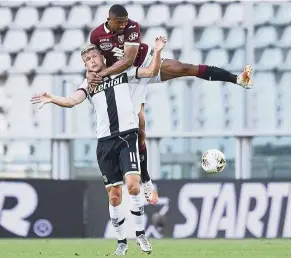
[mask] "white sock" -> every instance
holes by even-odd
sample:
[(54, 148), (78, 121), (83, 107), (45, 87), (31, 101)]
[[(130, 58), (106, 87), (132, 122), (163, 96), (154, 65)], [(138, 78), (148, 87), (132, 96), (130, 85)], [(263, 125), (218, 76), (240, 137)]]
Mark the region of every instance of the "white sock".
[(117, 236), (118, 240), (122, 240), (126, 239), (125, 223), (125, 217), (123, 216), (122, 205), (123, 204), (121, 204), (117, 206), (112, 206), (109, 202), (109, 212), (112, 223), (117, 233)]
[(141, 195), (141, 193), (137, 194), (139, 195), (130, 195), (130, 210), (132, 215), (134, 219), (135, 225), (135, 230), (139, 232), (144, 231), (144, 206), (143, 199)]

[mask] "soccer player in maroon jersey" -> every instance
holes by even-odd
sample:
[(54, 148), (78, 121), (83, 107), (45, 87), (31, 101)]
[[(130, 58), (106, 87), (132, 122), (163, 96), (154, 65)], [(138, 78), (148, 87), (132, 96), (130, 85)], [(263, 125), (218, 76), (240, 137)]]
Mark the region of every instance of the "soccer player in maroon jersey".
[[(93, 87), (97, 86), (101, 81), (103, 77), (120, 73), (133, 66), (147, 66), (151, 60), (152, 56), (152, 49), (146, 44), (141, 42), (140, 25), (135, 21), (128, 19), (128, 11), (121, 5), (116, 4), (111, 7), (109, 11), (109, 17), (106, 22), (102, 24), (92, 31), (90, 37), (90, 42), (96, 45), (106, 61), (107, 68), (97, 74), (89, 71), (87, 73), (87, 79), (89, 84)], [(251, 88), (252, 74), (252, 70), (250, 66), (246, 66), (241, 74), (237, 75), (231, 73), (223, 69), (214, 66), (202, 65), (198, 65), (183, 63), (177, 60), (167, 59), (162, 59), (160, 73), (155, 79), (142, 80), (142, 84), (138, 87), (142, 93), (139, 96), (141, 103), (141, 110), (139, 114), (139, 149), (141, 157), (141, 177), (144, 188), (145, 196), (148, 202), (155, 204), (159, 198), (154, 188), (147, 170), (147, 151), (145, 143), (145, 128), (144, 105), (146, 102), (146, 96), (147, 90), (145, 90), (146, 84), (161, 82), (184, 76), (194, 76), (205, 80), (214, 81), (222, 81), (237, 84), (244, 88)], [(141, 83), (137, 79), (137, 85)]]

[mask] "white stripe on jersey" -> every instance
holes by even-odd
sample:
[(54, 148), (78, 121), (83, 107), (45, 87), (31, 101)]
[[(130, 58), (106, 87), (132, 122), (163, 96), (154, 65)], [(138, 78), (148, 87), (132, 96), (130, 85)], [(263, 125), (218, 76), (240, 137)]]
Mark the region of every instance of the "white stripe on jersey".
[[(129, 131), (138, 129), (138, 117), (135, 113), (134, 106), (131, 97), (128, 81), (135, 76), (136, 70), (138, 68), (133, 68), (128, 71), (115, 76), (108, 77), (103, 83), (98, 86), (93, 94), (87, 96), (95, 111), (96, 121), (96, 135), (98, 139), (114, 137)], [(88, 91), (88, 84), (86, 78), (79, 88), (84, 88)]]

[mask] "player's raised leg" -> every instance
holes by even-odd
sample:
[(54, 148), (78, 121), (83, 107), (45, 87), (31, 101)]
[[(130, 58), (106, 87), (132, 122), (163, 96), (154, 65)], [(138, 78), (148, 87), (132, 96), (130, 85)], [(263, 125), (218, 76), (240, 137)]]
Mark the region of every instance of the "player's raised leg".
[(125, 218), (123, 214), (122, 203), (122, 188), (121, 184), (116, 186), (112, 186), (107, 188), (108, 195), (109, 199), (109, 212), (111, 220), (117, 234), (118, 243), (115, 253), (114, 251), (114, 255), (126, 255), (126, 254), (128, 250), (128, 246), (126, 236), (125, 223)]
[(238, 75), (233, 74), (226, 70), (214, 66), (202, 65), (197, 65), (182, 63), (180, 61), (168, 59), (165, 59), (161, 66), (161, 80), (164, 81), (180, 77), (193, 76), (206, 80), (213, 81), (222, 81), (237, 84), (245, 88), (251, 88), (252, 84), (252, 69), (249, 65), (245, 66), (242, 73)]
[(141, 104), (141, 109), (138, 116), (139, 116), (139, 135), (138, 139), (139, 147), (140, 162), (141, 176), (141, 180), (143, 185), (145, 198), (150, 204), (156, 204), (158, 200), (158, 194), (151, 180), (147, 167), (147, 151), (146, 142), (145, 123), (144, 104)]

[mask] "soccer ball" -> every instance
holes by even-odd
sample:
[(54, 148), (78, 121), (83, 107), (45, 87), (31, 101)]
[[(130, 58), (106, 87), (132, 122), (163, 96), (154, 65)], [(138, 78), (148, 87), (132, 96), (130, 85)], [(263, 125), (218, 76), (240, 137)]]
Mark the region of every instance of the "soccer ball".
[(210, 173), (217, 173), (222, 172), (226, 165), (226, 161), (225, 156), (222, 152), (216, 149), (210, 149), (206, 151), (205, 151), (202, 156), (201, 165), (205, 172)]

